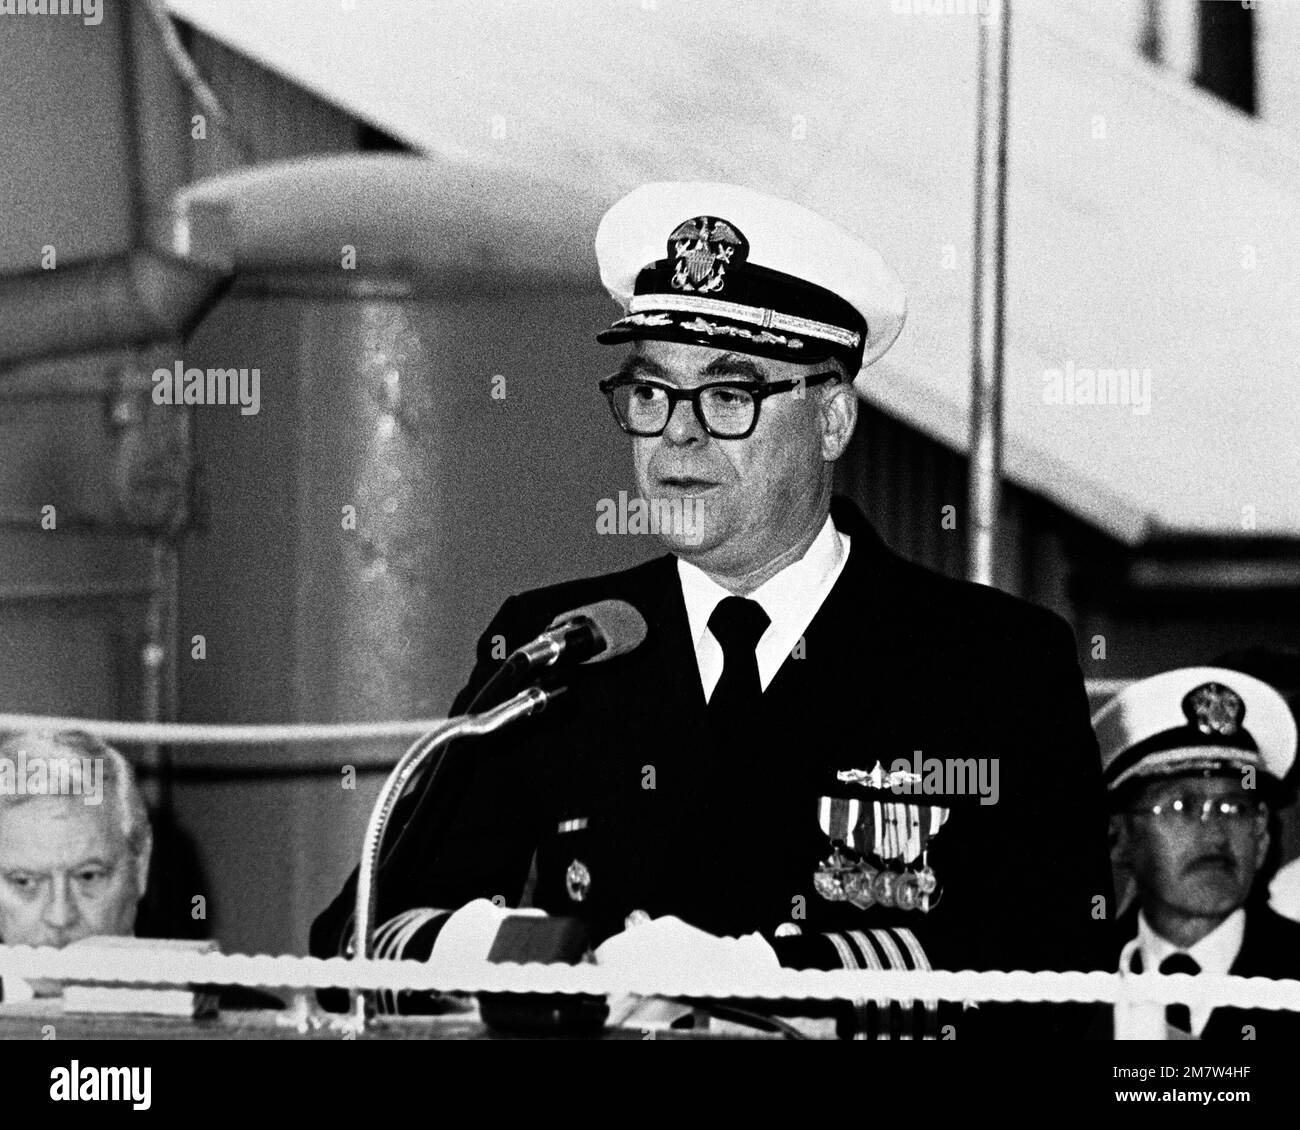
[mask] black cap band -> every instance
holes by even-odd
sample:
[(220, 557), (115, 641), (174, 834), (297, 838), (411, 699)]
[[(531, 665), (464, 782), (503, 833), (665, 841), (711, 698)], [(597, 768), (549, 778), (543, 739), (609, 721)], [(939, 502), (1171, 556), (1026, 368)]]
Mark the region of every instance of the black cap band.
[(1108, 787), (1152, 754), (1176, 749), (1225, 748), (1258, 753), (1258, 745), (1246, 729), (1238, 728), (1235, 733), (1228, 735), (1215, 733), (1207, 734), (1196, 726), (1190, 724), (1160, 732), (1136, 744), (1114, 758), (1104, 771), (1103, 780)]

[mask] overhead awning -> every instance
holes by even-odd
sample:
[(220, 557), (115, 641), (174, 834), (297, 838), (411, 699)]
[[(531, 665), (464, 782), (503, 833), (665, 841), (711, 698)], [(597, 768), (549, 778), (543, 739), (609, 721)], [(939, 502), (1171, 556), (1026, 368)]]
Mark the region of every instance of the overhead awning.
[[(168, 0), (171, 11), (220, 41), (437, 159), (491, 173), (534, 175), (576, 189), (575, 204), (561, 215), (536, 215), (535, 257), (567, 277), (576, 271), (572, 224), (594, 235), (601, 207), (647, 179), (733, 179), (801, 201), (873, 241), (909, 284), (909, 321), (893, 351), (858, 381), (863, 396), (961, 451), (967, 446), (976, 40), (976, 5), (847, 0), (840, 2), (640, 0), (439, 0), (370, 0), (324, 5), (308, 0)], [(1099, 37), (1071, 4), (1017, 4), (1011, 59), (1005, 471), (1007, 476), (1130, 544), (1156, 533), (1300, 535), (1300, 151), (1294, 141), (1146, 63), (1129, 44)]]

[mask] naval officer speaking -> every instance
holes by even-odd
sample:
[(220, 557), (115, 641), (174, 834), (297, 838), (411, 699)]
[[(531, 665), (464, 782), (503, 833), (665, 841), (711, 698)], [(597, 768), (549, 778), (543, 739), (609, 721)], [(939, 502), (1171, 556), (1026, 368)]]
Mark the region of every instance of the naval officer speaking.
[[(463, 712), (500, 666), (499, 636), (511, 650), (538, 636), (560, 612), (607, 599), (627, 601), (645, 618), (648, 636), (629, 654), (573, 670), (569, 691), (536, 719), (448, 759), (436, 789), (408, 797), (398, 810), (379, 884), (379, 922), (412, 907), (458, 908), (443, 933), (461, 946), (489, 900), (513, 908), (523, 896), (547, 913), (583, 919), (604, 955), (678, 943), (685, 923), (698, 950), (760, 967), (1083, 970), (1108, 967), (1112, 897), (1099, 762), (1071, 631), (1056, 615), (992, 589), (944, 578), (895, 556), (850, 501), (832, 495), (833, 470), (856, 426), (855, 374), (884, 355), (902, 328), (906, 299), (899, 279), (864, 241), (799, 205), (740, 187), (708, 183), (657, 183), (636, 189), (608, 210), (595, 237), (601, 278), (623, 312), (597, 339), (624, 350), (615, 373), (599, 383), (616, 424), (627, 434), (640, 495), (667, 514), (692, 514), (699, 523), (659, 523), (666, 555), (624, 572), (572, 581), (508, 598), (481, 637), (474, 671), (452, 710)], [(335, 956), (350, 940), (355, 877), (312, 929), (312, 952)], [(936, 1010), (921, 1005), (862, 1010), (871, 1033), (935, 1034)], [(959, 1012), (958, 1039), (998, 1010)]]

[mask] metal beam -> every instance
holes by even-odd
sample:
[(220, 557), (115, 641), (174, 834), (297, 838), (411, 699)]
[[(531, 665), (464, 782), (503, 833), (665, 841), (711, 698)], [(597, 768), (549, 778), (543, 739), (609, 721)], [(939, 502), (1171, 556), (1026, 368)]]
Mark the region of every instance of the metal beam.
[(1007, 141), (1011, 1), (1004, 0), (978, 19), (978, 71), (973, 270), (972, 369), (968, 496), (970, 517), (968, 547), (968, 577), (986, 586), (994, 583), (995, 550), (1002, 470)]

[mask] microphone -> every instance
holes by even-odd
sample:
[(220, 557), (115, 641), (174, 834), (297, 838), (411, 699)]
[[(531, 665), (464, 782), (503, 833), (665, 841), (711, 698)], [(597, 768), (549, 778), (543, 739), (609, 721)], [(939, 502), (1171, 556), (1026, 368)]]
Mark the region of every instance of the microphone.
[(516, 652), (526, 657), (529, 669), (542, 666), (553, 666), (562, 655), (577, 663), (601, 662), (632, 651), (644, 641), (648, 629), (643, 618), (632, 605), (625, 601), (611, 599), (584, 606), (561, 614), (554, 619), (546, 632)]
[(632, 651), (644, 641), (648, 630), (645, 620), (629, 602), (611, 599), (587, 605), (562, 613), (553, 620), (547, 630), (533, 640), (512, 652), (470, 704), (467, 713), (474, 713), (513, 688), (529, 673), (558, 665), (560, 660), (583, 664), (608, 660)]

